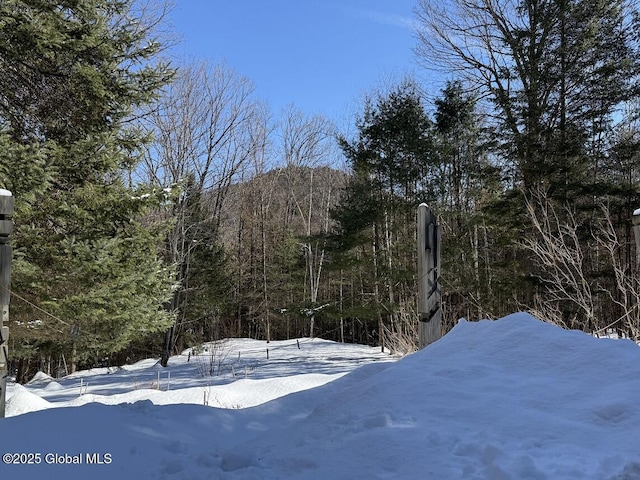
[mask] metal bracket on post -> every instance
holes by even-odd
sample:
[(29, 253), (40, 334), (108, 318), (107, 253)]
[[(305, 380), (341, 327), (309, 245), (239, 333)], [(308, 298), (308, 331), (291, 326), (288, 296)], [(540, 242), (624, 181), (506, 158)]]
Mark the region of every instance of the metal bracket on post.
[(424, 203), (418, 206), (417, 236), (418, 246), (418, 302), (419, 324), (419, 348), (423, 348), (441, 337), (442, 320), (441, 293), (439, 280), (440, 264), (441, 228), (437, 223), (436, 218)]
[(8, 365), (8, 346), (9, 328), (8, 324), (9, 318), (11, 263), (12, 256), (11, 239), (13, 228), (14, 199), (11, 192), (0, 188), (0, 418), (5, 418), (6, 388), (7, 378), (9, 374)]
[(9, 326), (1, 326), (0, 329), (0, 370), (7, 368), (8, 357), (7, 350), (7, 346), (9, 334)]

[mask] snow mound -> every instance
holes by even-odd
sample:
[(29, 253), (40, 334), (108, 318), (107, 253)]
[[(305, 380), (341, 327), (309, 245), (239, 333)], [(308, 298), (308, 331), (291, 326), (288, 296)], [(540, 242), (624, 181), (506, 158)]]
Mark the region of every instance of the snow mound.
[[(589, 480), (640, 479), (640, 350), (632, 341), (593, 338), (580, 332), (565, 331), (520, 312), (497, 321), (460, 322), (449, 334), (425, 349), (395, 363), (371, 363), (324, 385), (284, 396), (255, 407), (233, 410), (236, 399), (226, 398), (232, 409), (221, 409), (189, 404), (156, 405), (158, 398), (114, 406), (93, 403), (73, 408), (57, 408), (3, 420), (0, 450), (7, 452), (109, 453), (109, 465), (12, 465), (9, 471), (17, 478), (110, 479), (117, 475), (142, 479), (219, 478), (232, 479), (324, 479), (329, 478), (484, 479)], [(157, 392), (162, 395), (180, 402), (178, 393)], [(250, 382), (236, 383), (239, 390)]]
[(7, 417), (47, 409), (53, 407), (50, 403), (39, 396), (30, 392), (20, 385), (16, 385), (13, 394), (6, 400), (5, 409), (5, 414)]
[(53, 377), (41, 371), (38, 371), (34, 376), (27, 384), (32, 385), (36, 384), (47, 383), (53, 381), (54, 381)]
[(50, 381), (44, 388), (44, 390), (48, 392), (52, 392), (64, 390), (65, 387), (64, 387), (59, 383), (55, 381)]
[(498, 321), (461, 322), (443, 339), (366, 380), (342, 389), (317, 406), (305, 420), (280, 436), (278, 443), (269, 440), (272, 431), (223, 454), (220, 466), (229, 478), (258, 478), (266, 472), (275, 472), (272, 478), (377, 478), (383, 472), (396, 478), (481, 478), (485, 479), (530, 478), (541, 479), (590, 478), (595, 479), (620, 478), (640, 465), (640, 450), (636, 447), (640, 437), (640, 381), (640, 350), (633, 342), (595, 339), (581, 332), (566, 331), (538, 321), (526, 314), (515, 314)]

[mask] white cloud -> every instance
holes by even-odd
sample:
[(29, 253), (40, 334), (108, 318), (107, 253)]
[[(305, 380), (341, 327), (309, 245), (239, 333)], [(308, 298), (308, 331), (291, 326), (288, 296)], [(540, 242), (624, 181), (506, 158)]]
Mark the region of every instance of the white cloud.
[(364, 19), (380, 24), (409, 29), (413, 31), (416, 27), (416, 21), (413, 17), (399, 14), (370, 10), (355, 8), (347, 8), (344, 9), (351, 14)]

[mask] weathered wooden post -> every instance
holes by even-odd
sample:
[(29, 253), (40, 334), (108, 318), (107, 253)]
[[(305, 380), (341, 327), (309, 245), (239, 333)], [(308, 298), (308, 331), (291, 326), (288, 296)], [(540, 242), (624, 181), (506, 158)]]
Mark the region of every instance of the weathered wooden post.
[(423, 202), (418, 208), (417, 234), (418, 254), (418, 302), (419, 324), (419, 348), (423, 348), (441, 337), (442, 316), (441, 299), (441, 292), (439, 283), (440, 263), (440, 253), (441, 231), (435, 217)]
[(13, 224), (12, 220), (14, 207), (14, 199), (10, 191), (0, 189), (0, 418), (5, 418), (6, 385), (8, 374), (8, 339), (9, 329), (8, 325), (9, 315), (10, 289), (10, 282), (12, 251), (10, 242), (10, 238), (13, 228)]
[(632, 217), (632, 221), (635, 239), (636, 247), (636, 261), (639, 268), (640, 266), (640, 209), (636, 209), (633, 213)]

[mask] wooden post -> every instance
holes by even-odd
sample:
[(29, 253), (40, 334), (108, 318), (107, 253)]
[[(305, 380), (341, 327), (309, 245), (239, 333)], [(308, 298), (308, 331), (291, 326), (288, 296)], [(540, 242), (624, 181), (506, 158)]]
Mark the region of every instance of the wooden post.
[(635, 239), (636, 247), (636, 262), (638, 267), (640, 267), (640, 209), (636, 209), (633, 213), (632, 217), (632, 221)]
[(418, 302), (419, 324), (419, 348), (423, 348), (441, 337), (442, 320), (441, 291), (439, 283), (441, 230), (432, 212), (428, 208), (424, 203), (419, 205), (418, 210), (417, 235), (418, 271)]
[(14, 199), (11, 192), (0, 188), (0, 418), (5, 418), (6, 386), (7, 378), (9, 374), (8, 365), (8, 341), (9, 329), (8, 325), (9, 315), (10, 289), (10, 282), (12, 251), (10, 242), (10, 238), (13, 228), (13, 224), (12, 220), (14, 208)]

